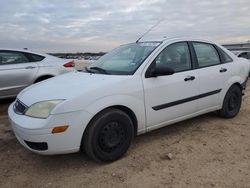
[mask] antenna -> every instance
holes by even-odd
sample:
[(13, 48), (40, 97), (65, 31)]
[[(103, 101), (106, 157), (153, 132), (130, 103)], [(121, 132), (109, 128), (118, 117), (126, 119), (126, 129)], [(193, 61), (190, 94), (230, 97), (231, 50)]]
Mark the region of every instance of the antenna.
[(136, 42), (137, 43), (147, 34), (153, 29), (161, 23), (164, 19), (163, 17), (161, 20), (160, 20), (148, 30), (140, 37), (138, 39)]

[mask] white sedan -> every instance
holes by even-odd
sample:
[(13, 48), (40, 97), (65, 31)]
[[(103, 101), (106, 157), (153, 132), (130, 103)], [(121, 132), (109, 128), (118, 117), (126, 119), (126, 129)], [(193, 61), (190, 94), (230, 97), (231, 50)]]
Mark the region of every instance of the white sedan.
[(38, 53), (33, 51), (26, 50), (8, 49), (4, 49), (0, 48), (0, 99), (4, 98), (13, 97), (17, 95), (21, 90), (30, 85), (61, 74), (69, 72), (74, 71), (74, 61), (70, 60), (61, 59), (47, 54)]
[(104, 56), (81, 72), (75, 72), (53, 78), (30, 87), (22, 91), (17, 97), (16, 101), (10, 106), (8, 111), (11, 124), (17, 138), (22, 145), (32, 151), (39, 154), (59, 154), (76, 152), (83, 148), (92, 159), (99, 161), (115, 161), (126, 153), (134, 136), (148, 132), (158, 128), (213, 111), (218, 111), (221, 116), (227, 118), (232, 118), (238, 114), (241, 104), (242, 95), (245, 88), (250, 68), (249, 62), (243, 58), (239, 58), (221, 46), (208, 41), (189, 39), (163, 39), (165, 40), (137, 42), (120, 46)]

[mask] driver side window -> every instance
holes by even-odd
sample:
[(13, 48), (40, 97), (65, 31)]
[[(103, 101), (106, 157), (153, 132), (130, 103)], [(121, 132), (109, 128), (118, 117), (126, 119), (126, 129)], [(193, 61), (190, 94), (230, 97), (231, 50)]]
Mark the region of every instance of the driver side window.
[(155, 60), (156, 66), (172, 68), (175, 72), (179, 72), (189, 70), (191, 69), (191, 61), (189, 49), (187, 42), (177, 42), (179, 43), (175, 43), (168, 46), (159, 54)]

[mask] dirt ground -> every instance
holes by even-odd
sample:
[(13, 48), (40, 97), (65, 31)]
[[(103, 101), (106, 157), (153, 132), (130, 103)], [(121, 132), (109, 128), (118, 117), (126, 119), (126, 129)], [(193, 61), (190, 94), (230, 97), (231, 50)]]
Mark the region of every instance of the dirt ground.
[(5, 100), (0, 102), (0, 187), (96, 187), (169, 187), (190, 187), (194, 188), (207, 187), (226, 187), (239, 188), (250, 187), (250, 91), (250, 83), (248, 89), (243, 99), (242, 109), (238, 116), (233, 119), (223, 119), (213, 114), (204, 115), (199, 117), (169, 126), (138, 137), (134, 141), (127, 154), (121, 160), (108, 164), (99, 164), (92, 161), (83, 153), (55, 156), (42, 156), (34, 154), (26, 150), (18, 143), (13, 134), (9, 125), (7, 114), (7, 108), (12, 100)]

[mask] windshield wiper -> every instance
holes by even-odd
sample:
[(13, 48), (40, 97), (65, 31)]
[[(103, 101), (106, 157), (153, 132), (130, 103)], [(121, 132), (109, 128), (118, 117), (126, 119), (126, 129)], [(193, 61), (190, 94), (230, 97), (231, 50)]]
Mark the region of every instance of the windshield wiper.
[(91, 67), (87, 70), (91, 69), (92, 70), (96, 70), (105, 74), (109, 74), (105, 69), (98, 67)]

